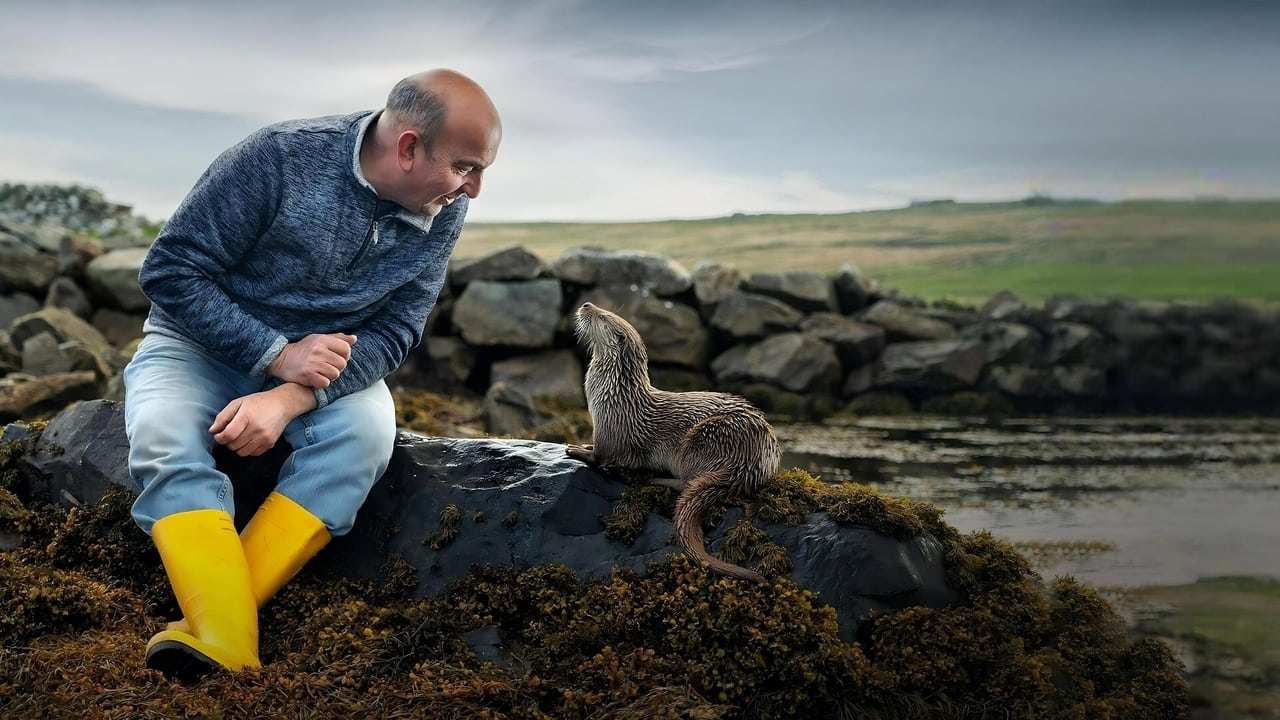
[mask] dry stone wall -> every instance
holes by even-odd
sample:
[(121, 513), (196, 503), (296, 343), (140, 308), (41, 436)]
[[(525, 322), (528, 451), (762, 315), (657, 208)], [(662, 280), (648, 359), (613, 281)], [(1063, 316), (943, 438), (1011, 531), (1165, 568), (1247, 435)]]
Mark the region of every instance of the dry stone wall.
[[(538, 401), (551, 398), (557, 407), (583, 405), (578, 386), (588, 359), (573, 335), (572, 313), (585, 300), (619, 312), (634, 324), (648, 343), (654, 385), (671, 390), (713, 389), (741, 393), (779, 416), (818, 417), (845, 410), (861, 414), (910, 411), (961, 413), (1280, 413), (1280, 314), (1231, 301), (1156, 304), (1057, 296), (1037, 307), (1003, 291), (979, 308), (920, 300), (886, 288), (848, 264), (829, 274), (809, 272), (743, 273), (725, 264), (703, 263), (690, 270), (669, 258), (643, 252), (580, 247), (549, 260), (512, 246), (481, 258), (456, 258), (426, 328), (426, 339), (391, 380), (399, 384), (488, 395), (490, 431), (512, 432), (547, 410)], [(94, 191), (75, 187), (0, 185), (0, 422), (59, 407), (72, 399), (121, 396), (119, 373), (136, 344), (149, 305), (136, 280), (155, 227)]]

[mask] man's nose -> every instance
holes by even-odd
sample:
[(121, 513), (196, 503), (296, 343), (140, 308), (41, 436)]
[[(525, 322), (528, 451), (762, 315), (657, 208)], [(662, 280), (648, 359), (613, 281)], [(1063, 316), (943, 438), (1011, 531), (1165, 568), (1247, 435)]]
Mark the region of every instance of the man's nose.
[(474, 171), (468, 175), (463, 187), (463, 191), (473, 200), (477, 198), (480, 193), (482, 181), (482, 176), (480, 171)]

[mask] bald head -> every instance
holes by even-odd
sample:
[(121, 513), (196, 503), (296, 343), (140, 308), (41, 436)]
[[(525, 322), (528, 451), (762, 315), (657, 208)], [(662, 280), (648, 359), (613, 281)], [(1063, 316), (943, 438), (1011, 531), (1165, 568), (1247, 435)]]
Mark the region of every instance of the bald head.
[(496, 108), (487, 94), (477, 83), (459, 72), (447, 69), (434, 69), (410, 75), (398, 82), (389, 94), (386, 109), (387, 114), (398, 129), (411, 129), (417, 131), (428, 148), (434, 144), (437, 136), (448, 124), (452, 129), (478, 131), (487, 134), (494, 131), (501, 132), (501, 124)]
[(362, 170), (377, 193), (421, 214), (435, 215), (463, 194), (473, 199), (479, 195), (484, 171), (494, 162), (501, 138), (501, 124), (495, 105), (480, 86), (462, 74), (449, 69), (436, 69), (409, 76), (397, 83), (390, 93), (381, 119), (376, 119), (371, 139), (367, 139), (360, 152)]

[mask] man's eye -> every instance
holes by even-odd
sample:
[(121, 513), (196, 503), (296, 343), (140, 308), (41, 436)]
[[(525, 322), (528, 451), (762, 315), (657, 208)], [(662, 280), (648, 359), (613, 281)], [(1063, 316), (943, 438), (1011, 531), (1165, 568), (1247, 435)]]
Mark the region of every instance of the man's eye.
[(462, 175), (466, 175), (470, 172), (472, 168), (468, 167), (458, 167), (454, 169), (458, 174)]

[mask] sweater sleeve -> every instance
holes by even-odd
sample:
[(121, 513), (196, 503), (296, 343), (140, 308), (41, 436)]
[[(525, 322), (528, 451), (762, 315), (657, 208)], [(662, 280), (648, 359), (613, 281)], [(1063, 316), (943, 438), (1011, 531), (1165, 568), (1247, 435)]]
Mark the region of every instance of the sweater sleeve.
[(434, 261), (418, 276), (389, 293), (387, 301), (359, 327), (347, 332), (358, 336), (347, 365), (338, 378), (327, 387), (314, 389), (318, 409), (346, 395), (363, 390), (390, 374), (404, 362), (410, 351), (421, 343), (427, 319), (445, 280), (449, 257), (462, 229), (468, 202), (464, 195), (451, 203), (433, 223), (425, 246), (433, 249)]
[(202, 175), (152, 244), (139, 273), (139, 285), (146, 296), (214, 355), (251, 376), (261, 378), (288, 341), (284, 335), (242, 309), (218, 282), (256, 243), (260, 236), (271, 226), (280, 202), (283, 170), (281, 152), (270, 131), (264, 128), (222, 153)]

